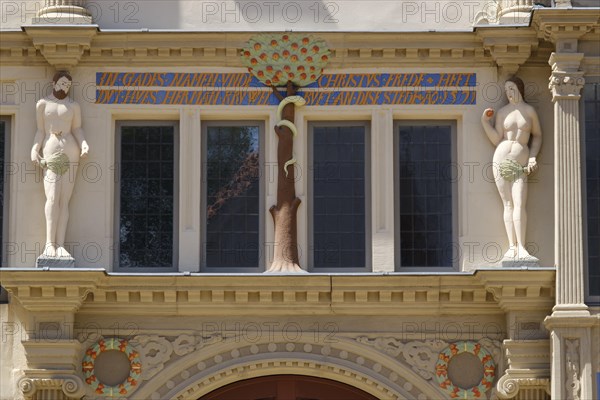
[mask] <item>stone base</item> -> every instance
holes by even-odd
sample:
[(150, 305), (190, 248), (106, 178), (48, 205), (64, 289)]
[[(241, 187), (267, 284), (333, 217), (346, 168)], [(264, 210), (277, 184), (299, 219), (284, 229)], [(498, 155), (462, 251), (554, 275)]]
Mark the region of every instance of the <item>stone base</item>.
[(49, 267), (50, 268), (75, 268), (75, 261), (73, 257), (48, 257), (40, 254), (36, 261), (36, 267), (39, 268)]
[(32, 19), (32, 24), (35, 25), (88, 25), (92, 24), (92, 19), (90, 16), (74, 15), (54, 15), (50, 14), (40, 17), (36, 17)]
[(539, 262), (537, 261), (530, 260), (508, 259), (503, 259), (500, 263), (501, 267), (506, 268), (520, 268), (524, 267), (531, 268), (540, 267)]

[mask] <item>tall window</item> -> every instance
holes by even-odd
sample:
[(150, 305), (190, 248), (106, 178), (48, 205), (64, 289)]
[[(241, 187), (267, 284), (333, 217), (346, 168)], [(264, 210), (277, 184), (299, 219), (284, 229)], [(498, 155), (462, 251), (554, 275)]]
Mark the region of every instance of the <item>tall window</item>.
[(315, 123), (310, 125), (309, 178), (312, 186), (310, 190), (312, 199), (308, 205), (309, 209), (311, 238), (309, 246), (309, 264), (313, 270), (365, 270), (370, 267), (370, 243), (366, 211), (369, 200), (369, 192), (367, 184), (368, 168), (369, 140), (366, 123)]
[(176, 221), (175, 202), (177, 190), (177, 175), (175, 171), (177, 156), (177, 127), (176, 123), (142, 122), (135, 121), (118, 123), (117, 153), (120, 157), (119, 180), (119, 190), (117, 203), (119, 220), (117, 224), (118, 250), (116, 258), (117, 269), (140, 270), (149, 269), (153, 271), (162, 270), (170, 271), (177, 269), (174, 232), (176, 232)]
[(7, 191), (8, 185), (5, 174), (6, 174), (5, 166), (8, 160), (9, 145), (8, 147), (9, 137), (10, 121), (8, 117), (0, 117), (0, 267), (4, 266), (6, 262), (4, 253), (6, 236), (5, 235), (5, 224), (7, 221), (7, 215), (8, 209), (7, 205), (8, 195)]
[(395, 129), (395, 153), (396, 163), (395, 167), (396, 197), (396, 265), (402, 268), (419, 267), (453, 267), (454, 211), (455, 194), (452, 179), (454, 128), (452, 123), (440, 121), (431, 123), (405, 122), (397, 123)]
[(262, 122), (224, 122), (210, 121), (203, 126), (204, 156), (203, 180), (204, 238), (202, 265), (204, 270), (218, 269), (232, 271), (257, 271), (265, 261), (260, 259), (262, 230), (261, 221), (262, 199), (261, 181), (259, 171), (261, 163)]
[(587, 83), (584, 89), (584, 118), (585, 128), (584, 137), (585, 171), (586, 204), (587, 218), (585, 219), (587, 227), (587, 291), (588, 299), (600, 302), (600, 83)]

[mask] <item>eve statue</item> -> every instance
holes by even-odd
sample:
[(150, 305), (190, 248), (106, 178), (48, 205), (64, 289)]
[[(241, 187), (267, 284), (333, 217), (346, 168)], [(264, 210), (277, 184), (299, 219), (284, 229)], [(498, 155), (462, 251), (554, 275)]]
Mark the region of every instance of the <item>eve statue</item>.
[[(542, 142), (542, 136), (539, 119), (535, 109), (524, 101), (524, 84), (521, 79), (514, 77), (506, 81), (505, 89), (509, 104), (499, 109), (497, 113), (491, 108), (486, 109), (481, 118), (483, 127), (488, 138), (496, 147), (493, 158), (493, 171), (496, 185), (503, 203), (504, 211), (504, 224), (508, 237), (509, 247), (502, 260), (519, 260), (533, 262), (540, 261), (535, 257), (529, 254), (525, 248), (527, 219), (526, 209), (527, 193), (527, 177), (538, 168), (537, 158)], [(496, 113), (495, 124), (490, 123)]]

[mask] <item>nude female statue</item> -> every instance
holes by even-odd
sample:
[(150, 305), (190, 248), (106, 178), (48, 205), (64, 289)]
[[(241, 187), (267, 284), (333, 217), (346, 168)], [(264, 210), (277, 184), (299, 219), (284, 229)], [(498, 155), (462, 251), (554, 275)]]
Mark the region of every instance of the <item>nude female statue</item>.
[[(505, 82), (505, 89), (509, 104), (501, 108), (497, 113), (495, 126), (491, 125), (491, 120), (494, 115), (494, 110), (489, 108), (485, 110), (481, 118), (486, 135), (496, 148), (493, 158), (495, 181), (504, 206), (504, 222), (509, 242), (509, 248), (503, 259), (520, 260), (538, 262), (537, 258), (530, 255), (525, 248), (525, 242), (527, 218), (525, 209), (527, 197), (527, 176), (537, 169), (537, 156), (541, 146), (542, 138), (539, 120), (535, 109), (524, 102), (524, 84), (521, 79), (514, 77)], [(531, 148), (527, 147), (531, 138)]]
[(44, 189), (46, 197), (45, 209), (46, 225), (46, 242), (43, 255), (47, 257), (71, 257), (64, 247), (66, 231), (69, 215), (68, 206), (74, 187), (77, 164), (80, 157), (84, 157), (88, 154), (89, 148), (81, 128), (81, 115), (80, 106), (66, 97), (72, 84), (72, 77), (66, 72), (62, 71), (56, 73), (53, 78), (53, 93), (37, 102), (36, 109), (37, 129), (31, 153), (31, 159), (33, 163), (43, 168), (44, 182)]

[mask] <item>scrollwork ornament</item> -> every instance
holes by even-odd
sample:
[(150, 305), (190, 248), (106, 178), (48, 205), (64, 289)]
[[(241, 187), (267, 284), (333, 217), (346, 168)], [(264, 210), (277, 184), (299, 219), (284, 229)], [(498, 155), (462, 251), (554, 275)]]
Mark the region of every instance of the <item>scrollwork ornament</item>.
[(173, 349), (176, 355), (181, 356), (185, 355), (195, 350), (196, 346), (196, 338), (193, 336), (184, 334), (177, 337), (172, 343)]
[(435, 367), (439, 351), (446, 347), (447, 343), (442, 341), (432, 340), (431, 341), (419, 342), (414, 341), (405, 344), (402, 354), (405, 359), (412, 369), (425, 379), (433, 379), (435, 374)]
[(23, 377), (18, 382), (18, 386), (24, 396), (29, 397), (33, 396), (37, 389), (35, 384), (33, 380), (31, 378)]
[(508, 375), (503, 375), (498, 381), (496, 385), (497, 393), (498, 398), (503, 399), (510, 399), (515, 397), (518, 393), (520, 389), (519, 383), (517, 379), (513, 379)]
[(70, 397), (77, 398), (81, 398), (85, 393), (85, 388), (83, 382), (80, 378), (74, 376), (72, 377), (66, 378), (62, 384), (62, 389), (65, 394)]
[(376, 349), (381, 351), (391, 356), (395, 357), (399, 356), (402, 352), (404, 345), (401, 341), (395, 338), (389, 337), (376, 338), (374, 339), (363, 336), (356, 338), (356, 341), (360, 343), (375, 347)]

